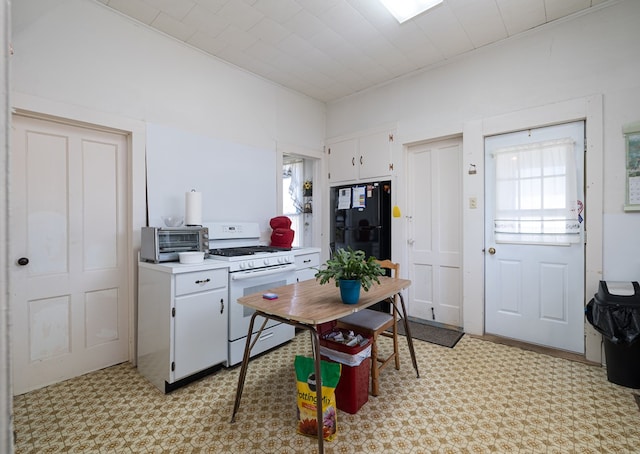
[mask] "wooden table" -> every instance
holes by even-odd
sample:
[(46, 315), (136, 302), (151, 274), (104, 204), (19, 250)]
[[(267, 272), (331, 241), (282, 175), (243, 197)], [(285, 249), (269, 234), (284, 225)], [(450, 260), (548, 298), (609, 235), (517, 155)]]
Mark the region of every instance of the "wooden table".
[[(255, 342), (260, 336), (268, 319), (280, 321), (311, 332), (315, 366), (317, 402), (322, 402), (322, 393), (320, 363), (320, 346), (317, 325), (338, 319), (390, 298), (393, 308), (403, 321), (413, 366), (419, 379), (419, 372), (405, 306), (401, 291), (411, 284), (410, 280), (386, 277), (380, 277), (380, 284), (374, 284), (368, 292), (361, 291), (359, 302), (352, 305), (341, 302), (339, 289), (332, 283), (321, 285), (314, 279), (267, 290), (279, 295), (274, 301), (262, 298), (262, 292), (239, 298), (238, 303), (255, 310), (250, 322), (239, 378), (231, 423), (235, 422), (235, 418), (239, 408), (250, 357), (250, 352)], [(317, 405), (318, 439), (319, 454), (323, 454), (323, 429), (322, 404)], [(257, 334), (252, 334), (256, 316), (261, 316), (265, 319)], [(398, 299), (401, 303), (398, 309)]]

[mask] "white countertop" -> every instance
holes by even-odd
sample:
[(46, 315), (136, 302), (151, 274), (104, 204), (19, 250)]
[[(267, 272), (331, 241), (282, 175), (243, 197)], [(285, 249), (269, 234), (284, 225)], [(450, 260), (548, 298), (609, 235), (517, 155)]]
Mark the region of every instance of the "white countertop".
[[(212, 259), (205, 259), (202, 263), (194, 264), (182, 264), (178, 262), (170, 262), (154, 263), (139, 261), (139, 266), (145, 268), (153, 269), (157, 271), (165, 272), (171, 274), (176, 274), (189, 272), (193, 272), (217, 269), (224, 269), (229, 268), (229, 263)], [(292, 248), (291, 252), (295, 256), (314, 253), (320, 253), (322, 249), (313, 247), (304, 247), (300, 248)]]
[(301, 248), (292, 248), (291, 252), (296, 256), (299, 255), (307, 254), (312, 253), (320, 253), (321, 249), (320, 248), (312, 247), (303, 247)]
[(175, 274), (210, 270), (217, 269), (228, 269), (229, 265), (228, 263), (221, 261), (206, 259), (202, 262), (197, 264), (182, 264), (178, 262), (170, 262), (154, 263), (139, 261), (139, 266), (143, 268), (147, 268), (171, 274)]

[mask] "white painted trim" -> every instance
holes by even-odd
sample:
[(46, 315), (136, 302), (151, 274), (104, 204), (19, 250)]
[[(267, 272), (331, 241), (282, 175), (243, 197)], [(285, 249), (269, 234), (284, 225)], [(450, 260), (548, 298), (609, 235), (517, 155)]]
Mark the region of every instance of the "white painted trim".
[(10, 60), (9, 56), (11, 39), (11, 27), (10, 2), (6, 0), (0, 4), (0, 46), (2, 50), (2, 60), (0, 64), (0, 120), (4, 133), (2, 137), (2, 149), (0, 153), (0, 186), (3, 195), (0, 199), (0, 211), (3, 216), (0, 225), (0, 243), (4, 252), (0, 255), (0, 376), (0, 452), (13, 453), (14, 446), (13, 431), (13, 395), (11, 357), (10, 351), (11, 345), (10, 334), (11, 319), (9, 299), (9, 258), (8, 254), (9, 236), (8, 228), (9, 210), (9, 185), (10, 177), (9, 173), (10, 133), (11, 129), (10, 120)]
[(397, 131), (398, 126), (397, 122), (387, 122), (389, 123), (380, 124), (374, 127), (356, 131), (353, 132), (332, 137), (325, 140), (325, 144), (331, 144), (336, 142), (340, 142), (346, 140), (357, 138), (373, 134), (392, 130)]
[[(276, 199), (278, 204), (277, 209), (277, 213), (282, 213), (283, 190), (281, 170), (283, 166), (283, 154), (295, 155), (309, 159), (314, 160), (314, 172), (313, 177), (314, 185), (317, 189), (326, 187), (326, 179), (322, 179), (326, 174), (326, 156), (323, 151), (310, 149), (291, 144), (278, 142), (276, 147), (277, 153), (276, 157), (277, 189)], [(314, 211), (312, 232), (313, 230), (312, 243), (312, 247), (321, 247), (324, 218), (328, 218), (326, 210), (319, 208), (324, 206), (324, 198), (322, 192), (317, 190), (313, 197)], [(329, 257), (322, 257), (325, 260)]]
[(146, 225), (145, 149), (146, 145), (146, 124), (142, 121), (103, 112), (96, 111), (82, 107), (54, 101), (13, 91), (12, 96), (12, 108), (15, 113), (49, 119), (55, 119), (84, 126), (103, 128), (121, 132), (128, 135), (129, 155), (127, 183), (129, 188), (127, 213), (128, 217), (128, 243), (127, 247), (129, 287), (129, 361), (135, 364), (136, 360), (136, 342), (137, 272), (138, 252), (140, 245), (140, 228)]

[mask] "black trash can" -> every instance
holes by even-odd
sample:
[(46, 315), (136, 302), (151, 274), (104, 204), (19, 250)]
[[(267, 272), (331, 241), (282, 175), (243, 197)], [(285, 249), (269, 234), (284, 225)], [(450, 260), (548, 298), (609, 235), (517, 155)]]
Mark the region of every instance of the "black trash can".
[(610, 282), (600, 281), (598, 291), (587, 305), (586, 312), (587, 319), (604, 338), (605, 356), (607, 368), (607, 377), (610, 382), (631, 388), (640, 388), (640, 284), (636, 282)]

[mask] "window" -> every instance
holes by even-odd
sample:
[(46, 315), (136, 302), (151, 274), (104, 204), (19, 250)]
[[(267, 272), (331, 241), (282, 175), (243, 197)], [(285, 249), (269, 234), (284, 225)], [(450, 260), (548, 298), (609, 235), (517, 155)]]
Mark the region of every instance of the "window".
[(294, 160), (283, 163), (283, 214), (291, 219), (292, 223), (291, 227), (295, 232), (292, 247), (300, 247), (302, 239), (304, 222), (303, 217), (303, 198), (304, 164), (302, 160)]
[(578, 242), (580, 238), (582, 204), (578, 197), (581, 192), (577, 186), (577, 170), (574, 153), (574, 142), (569, 138), (509, 147), (496, 150), (493, 154), (496, 166), (495, 209), (495, 222), (494, 227), (496, 242), (511, 242), (544, 243), (556, 244)]

